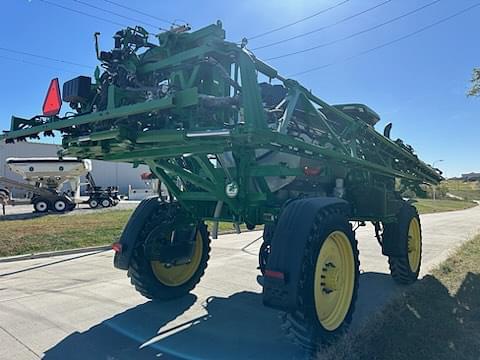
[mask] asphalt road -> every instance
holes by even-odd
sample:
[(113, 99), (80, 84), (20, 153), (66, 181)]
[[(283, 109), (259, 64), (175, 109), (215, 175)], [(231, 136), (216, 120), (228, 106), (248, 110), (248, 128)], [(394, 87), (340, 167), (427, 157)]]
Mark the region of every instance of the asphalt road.
[[(260, 242), (254, 240), (261, 236), (261, 232), (250, 232), (239, 235), (226, 235), (213, 242), (212, 256), (205, 276), (192, 295), (178, 301), (163, 303), (150, 302), (138, 295), (130, 285), (124, 272), (112, 268), (112, 252), (77, 255), (0, 264), (0, 359), (109, 359), (161, 359), (184, 358), (207, 359), (299, 359), (304, 357), (304, 353), (286, 340), (281, 331), (278, 312), (261, 306), (261, 289), (256, 280), (257, 252)], [(373, 236), (373, 228), (369, 226), (356, 232), (360, 245), (362, 275), (353, 326), (357, 327), (403, 288), (395, 285), (388, 274), (388, 266)], [(423, 274), (446, 257), (453, 248), (480, 231), (480, 206), (472, 209), (457, 212), (426, 215), (421, 217), (424, 233), (424, 247)]]

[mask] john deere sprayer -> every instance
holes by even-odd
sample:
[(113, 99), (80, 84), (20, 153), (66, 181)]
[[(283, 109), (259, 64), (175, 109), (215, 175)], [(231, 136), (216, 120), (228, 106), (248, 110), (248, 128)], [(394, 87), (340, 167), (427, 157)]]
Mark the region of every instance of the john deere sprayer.
[[(100, 52), (96, 33), (97, 57), (101, 64), (92, 77), (80, 76), (64, 83), (61, 96), (58, 80), (52, 81), (41, 115), (28, 119), (13, 117), (10, 131), (2, 135), (8, 142), (19, 141), (57, 130), (62, 133), (63, 155), (147, 165), (169, 192), (143, 201), (132, 215), (118, 243), (114, 244), (114, 266), (127, 271), (132, 283), (141, 294), (151, 299), (168, 300), (185, 296), (198, 284), (207, 266), (210, 249), (210, 234), (204, 222), (213, 221), (212, 236), (216, 237), (218, 222), (229, 222), (252, 229), (264, 225), (263, 244), (258, 258), (263, 276), (263, 301), (265, 305), (284, 311), (285, 328), (307, 347), (336, 338), (351, 321), (359, 283), (359, 254), (352, 223), (373, 223), (383, 254), (388, 256), (392, 278), (404, 285), (416, 281), (420, 269), (422, 241), (419, 217), (415, 209), (401, 198), (399, 189), (416, 188), (422, 184), (437, 184), (441, 179), (440, 172), (419, 160), (412, 148), (401, 141), (390, 139), (390, 126), (381, 134), (373, 128), (380, 116), (364, 104), (329, 105), (294, 80), (284, 78), (273, 68), (255, 57), (245, 46), (225, 41), (225, 33), (220, 22), (193, 32), (185, 28), (175, 28), (152, 37), (142, 27), (128, 28), (115, 33), (113, 50)], [(63, 117), (59, 116), (62, 100), (72, 108)]]

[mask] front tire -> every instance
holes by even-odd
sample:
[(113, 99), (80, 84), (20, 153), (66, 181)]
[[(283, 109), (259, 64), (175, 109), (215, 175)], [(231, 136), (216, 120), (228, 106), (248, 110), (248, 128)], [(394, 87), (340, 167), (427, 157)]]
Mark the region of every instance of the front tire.
[(170, 265), (147, 259), (145, 252), (145, 241), (151, 232), (155, 231), (164, 219), (164, 211), (169, 204), (161, 208), (158, 213), (154, 214), (146, 224), (131, 259), (128, 274), (137, 291), (147, 298), (157, 300), (169, 300), (182, 297), (186, 295), (198, 284), (206, 269), (209, 257), (210, 249), (210, 239), (205, 225), (201, 222), (196, 226), (194, 250), (190, 262), (182, 265)]
[(284, 318), (284, 330), (304, 347), (311, 350), (315, 349), (319, 344), (331, 342), (344, 332), (351, 322), (358, 291), (359, 277), (359, 254), (355, 237), (348, 219), (337, 208), (321, 210), (317, 216), (305, 248), (301, 279), (299, 283), (299, 290), (298, 307), (296, 311), (287, 314)]
[(402, 248), (404, 256), (389, 256), (389, 264), (392, 278), (398, 283), (403, 284), (410, 284), (416, 281), (419, 275), (421, 265), (422, 251), (422, 237), (420, 219), (417, 211), (415, 207), (409, 204), (404, 204), (397, 216), (397, 223), (385, 224), (383, 238), (392, 241), (398, 242)]

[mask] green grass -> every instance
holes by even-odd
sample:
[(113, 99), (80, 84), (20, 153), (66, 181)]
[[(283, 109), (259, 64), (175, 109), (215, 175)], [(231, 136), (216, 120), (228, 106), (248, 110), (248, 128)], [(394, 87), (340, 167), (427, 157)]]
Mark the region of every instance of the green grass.
[[(105, 245), (111, 244), (119, 238), (122, 230), (133, 210), (120, 210), (116, 211), (100, 212), (92, 214), (70, 215), (50, 215), (42, 217), (24, 220), (1, 221), (0, 238), (0, 257), (77, 248)], [(447, 211), (464, 209), (475, 205), (469, 202), (449, 200), (439, 200), (435, 201), (421, 199), (415, 204), (421, 213)], [(221, 223), (219, 227), (219, 233), (233, 231), (233, 226), (229, 223)], [(208, 223), (210, 230), (212, 223)]]
[(76, 215), (51, 215), (24, 220), (1, 221), (1, 227), (0, 256), (8, 256), (31, 253), (69, 249), (109, 244), (119, 237), (122, 229), (131, 214), (130, 210), (99, 212), (94, 214)]
[(480, 182), (476, 181), (477, 182), (464, 182), (460, 180), (447, 180), (443, 181), (441, 186), (445, 186), (448, 192), (454, 195), (461, 197), (466, 200), (480, 200)]
[(452, 200), (441, 199), (437, 200), (425, 199), (416, 199), (416, 202), (412, 203), (416, 207), (420, 214), (435, 213), (440, 212), (460, 210), (467, 209), (476, 206), (476, 204), (472, 202), (468, 201)]
[[(116, 211), (100, 212), (93, 214), (71, 215), (51, 215), (25, 220), (2, 221), (0, 229), (0, 257), (34, 253), (78, 248), (94, 246), (109, 245), (119, 238), (122, 230), (133, 210), (120, 210)], [(219, 231), (224, 232), (233, 230), (232, 224), (220, 222)]]
[(343, 337), (335, 344), (319, 353), (319, 359), (338, 360), (386, 359), (393, 360), (421, 359), (426, 360), (449, 360), (453, 359), (476, 360), (480, 357), (480, 235), (465, 244), (454, 254), (429, 275), (410, 287), (405, 287), (401, 294), (396, 298), (362, 328)]

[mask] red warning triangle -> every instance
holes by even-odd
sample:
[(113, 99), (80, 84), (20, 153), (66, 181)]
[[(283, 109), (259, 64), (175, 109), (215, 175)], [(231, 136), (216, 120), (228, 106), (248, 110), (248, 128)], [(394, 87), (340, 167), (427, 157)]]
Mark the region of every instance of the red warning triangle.
[(60, 111), (62, 104), (58, 78), (53, 78), (49, 86), (48, 90), (43, 106), (43, 115), (48, 116), (52, 116), (57, 115)]

